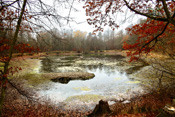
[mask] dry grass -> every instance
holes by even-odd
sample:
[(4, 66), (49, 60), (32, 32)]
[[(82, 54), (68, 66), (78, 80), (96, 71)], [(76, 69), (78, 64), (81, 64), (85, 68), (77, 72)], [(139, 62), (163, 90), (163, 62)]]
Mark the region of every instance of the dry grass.
[[(71, 117), (80, 117), (85, 116), (90, 113), (88, 112), (82, 112), (76, 111), (62, 110), (58, 107), (53, 106), (46, 102), (39, 103), (37, 100), (31, 100), (19, 94), (15, 89), (8, 85), (6, 93), (7, 94), (5, 100), (3, 108), (3, 117)], [(29, 93), (24, 91), (27, 89), (23, 89), (23, 95), (24, 94), (26, 95), (32, 95), (32, 91), (30, 91), (30, 94)], [(22, 88), (21, 86), (20, 89)]]
[(146, 117), (151, 116), (149, 117), (153, 117), (155, 116), (159, 113), (160, 113), (162, 108), (167, 104), (171, 104), (172, 99), (174, 99), (175, 97), (175, 88), (173, 87), (170, 88), (162, 89), (160, 93), (160, 91), (152, 91), (151, 93), (143, 95), (139, 97), (135, 98), (131, 100), (131, 103), (125, 104), (119, 103), (115, 103), (117, 104), (113, 105), (113, 114), (116, 115), (128, 114), (132, 117), (132, 116), (135, 117), (135, 115), (143, 114)]
[[(50, 104), (46, 102), (44, 103), (40, 103), (36, 101), (28, 101), (26, 97), (22, 96), (15, 90), (12, 87), (8, 86), (7, 94), (6, 97), (3, 110), (3, 117), (40, 117), (44, 116), (49, 117), (82, 117), (86, 116), (91, 113), (89, 112), (74, 111), (66, 110), (62, 110), (61, 108), (51, 105)], [(107, 115), (105, 116), (122, 117), (155, 117), (167, 103), (171, 103), (172, 98), (175, 98), (175, 88), (167, 88), (169, 89), (164, 89), (160, 92), (154, 91), (151, 93), (135, 98), (131, 100), (131, 103), (125, 104), (121, 103), (117, 103), (110, 107), (112, 109), (113, 113), (111, 115)], [(28, 92), (24, 92), (27, 90), (20, 87), (24, 91), (23, 93), (27, 95), (33, 95), (35, 94), (31, 92), (33, 91)]]

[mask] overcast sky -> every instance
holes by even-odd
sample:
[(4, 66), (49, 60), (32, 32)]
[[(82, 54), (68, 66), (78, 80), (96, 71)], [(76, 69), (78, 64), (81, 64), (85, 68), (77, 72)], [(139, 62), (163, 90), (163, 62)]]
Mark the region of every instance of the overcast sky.
[[(88, 18), (85, 14), (85, 9), (83, 9), (84, 3), (85, 2), (79, 2), (76, 0), (75, 0), (73, 4), (73, 7), (77, 9), (77, 11), (76, 11), (73, 9), (71, 9), (70, 17), (75, 19), (74, 20), (73, 22), (69, 22), (69, 23), (68, 25), (66, 21), (63, 23), (67, 26), (62, 27), (64, 30), (64, 28), (66, 29), (70, 29), (70, 26), (74, 32), (74, 30), (79, 30), (88, 32), (92, 32), (94, 30), (93, 25), (89, 25), (86, 20)], [(130, 18), (130, 20), (125, 21), (127, 22), (122, 22), (125, 18), (131, 15), (131, 14), (128, 10), (126, 15), (126, 13), (124, 14), (118, 14), (119, 16), (117, 20), (118, 20), (120, 27), (117, 31), (123, 30), (128, 26), (136, 23), (140, 20), (138, 19), (143, 17), (141, 17), (135, 16), (134, 18)], [(67, 17), (69, 14), (70, 8), (67, 8), (67, 9), (63, 7), (57, 6), (59, 14), (61, 14), (63, 16)], [(44, 0), (46, 3), (51, 5), (53, 4), (52, 0)], [(71, 4), (73, 2), (70, 2), (70, 3)], [(106, 29), (109, 27), (104, 28)], [(73, 0), (68, 0), (71, 1), (72, 1)]]

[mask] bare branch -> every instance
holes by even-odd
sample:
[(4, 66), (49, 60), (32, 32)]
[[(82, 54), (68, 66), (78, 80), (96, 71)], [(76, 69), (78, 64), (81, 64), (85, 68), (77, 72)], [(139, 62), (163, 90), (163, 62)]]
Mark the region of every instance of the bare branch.
[(6, 7), (8, 7), (19, 1), (20, 0), (17, 0), (9, 4), (3, 5), (5, 6), (1, 6), (0, 11), (0, 12)]
[(167, 5), (165, 0), (161, 0), (163, 5), (164, 10), (168, 19), (172, 18), (170, 17), (170, 13), (169, 13)]
[(16, 89), (19, 94), (25, 97), (30, 100), (34, 100), (33, 101), (35, 100), (33, 98), (29, 96), (18, 88), (19, 87), (15, 87), (17, 86), (15, 85), (7, 79), (6, 79), (11, 86), (15, 89)]
[(73, 0), (69, 11), (68, 17), (67, 24), (69, 23), (69, 19), (71, 11), (73, 6), (74, 0)]

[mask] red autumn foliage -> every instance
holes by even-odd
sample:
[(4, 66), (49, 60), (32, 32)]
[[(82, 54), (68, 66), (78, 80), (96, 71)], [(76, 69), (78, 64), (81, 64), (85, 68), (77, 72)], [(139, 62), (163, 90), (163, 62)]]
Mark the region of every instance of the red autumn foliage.
[[(16, 27), (15, 28), (16, 24), (16, 23), (19, 17), (19, 10), (10, 8), (8, 7), (6, 7), (2, 9), (0, 13), (0, 21), (1, 19), (0, 26), (0, 30), (2, 31), (6, 30), (6, 31), (10, 30), (14, 30)], [(32, 31), (32, 28), (26, 23), (30, 18), (31, 20), (32, 16), (27, 14), (27, 9), (24, 14), (22, 19), (23, 19), (22, 25), (20, 26), (20, 30), (31, 31)]]
[[(19, 17), (20, 11), (16, 9), (16, 10), (12, 7), (3, 7), (5, 8), (1, 9), (0, 16), (0, 52), (0, 63), (8, 63), (10, 60), (11, 59), (10, 54), (11, 48), (13, 44), (13, 39), (12, 41), (14, 34), (15, 29), (16, 31), (16, 25)], [(18, 42), (19, 43), (14, 44), (14, 47), (13, 52), (16, 53), (30, 53), (38, 51), (39, 49), (32, 46), (30, 44)], [(16, 72), (17, 72), (22, 69), (19, 67), (7, 68), (8, 65), (5, 66), (5, 64), (0, 66), (3, 67), (4, 70), (0, 70), (0, 84), (2, 81), (4, 77), (6, 79), (9, 74), (13, 74), (12, 75)], [(25, 12), (22, 19), (24, 19), (23, 20), (20, 27), (20, 31), (28, 31), (29, 33), (33, 30), (32, 29), (26, 22), (29, 21), (27, 20), (32, 18), (32, 17), (27, 15), (27, 10), (25, 10)], [(7, 70), (7, 73), (4, 72), (6, 68), (6, 70)]]
[(86, 10), (86, 15), (90, 17), (87, 20), (90, 25), (94, 25), (96, 29), (94, 32), (101, 31), (103, 31), (103, 27), (107, 25), (113, 29), (118, 28), (118, 24), (115, 19), (118, 12), (119, 13), (123, 13), (124, 9), (128, 8), (130, 11), (143, 16), (147, 17), (147, 21), (146, 22), (141, 24), (137, 24), (126, 30), (132, 35), (133, 34), (138, 35), (138, 39), (136, 40), (135, 44), (129, 44), (125, 42), (123, 48), (128, 50), (127, 55), (131, 57), (130, 61), (137, 60), (138, 60), (141, 54), (144, 53), (148, 54), (150, 51), (154, 50), (154, 48), (158, 41), (167, 40), (166, 42), (169, 43), (174, 43), (174, 39), (172, 36), (170, 39), (166, 39), (171, 32), (172, 35), (175, 31), (175, 2), (170, 0), (171, 1), (162, 1), (142, 0), (143, 1), (137, 0), (130, 1), (126, 0), (106, 1), (103, 0), (93, 1), (88, 0), (85, 5), (84, 7)]
[[(126, 42), (124, 42), (123, 48), (127, 50), (129, 50), (129, 52), (127, 52), (127, 56), (131, 56), (131, 60), (130, 61), (136, 60), (140, 57), (141, 53), (145, 53), (147, 54), (152, 51), (154, 50), (155, 45), (158, 41), (165, 40), (166, 38), (166, 42), (167, 44), (174, 43), (175, 45), (174, 37), (168, 37), (168, 35), (170, 35), (174, 34), (175, 30), (175, 27), (173, 25), (169, 24), (166, 29), (164, 33), (163, 34), (158, 37), (160, 38), (155, 38), (164, 28), (166, 24), (165, 22), (152, 20), (151, 19), (147, 19), (146, 22), (141, 24), (137, 24), (131, 27), (126, 29), (131, 35), (134, 34), (138, 36), (138, 37), (135, 44), (129, 44)], [(160, 49), (163, 47), (159, 46)]]
[[(11, 41), (7, 39), (0, 38), (0, 62), (4, 62), (8, 61), (9, 57), (8, 56), (8, 52), (10, 48)], [(15, 50), (14, 51), (18, 53), (25, 53), (23, 52), (29, 53), (34, 52), (39, 50), (39, 49), (32, 46), (29, 45), (31, 44), (16, 44), (14, 48)]]

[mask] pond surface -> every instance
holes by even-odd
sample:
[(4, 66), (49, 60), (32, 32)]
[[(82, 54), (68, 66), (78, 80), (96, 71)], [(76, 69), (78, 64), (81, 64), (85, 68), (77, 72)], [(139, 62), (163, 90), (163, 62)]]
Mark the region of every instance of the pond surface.
[(41, 73), (60, 72), (64, 72), (66, 75), (66, 72), (85, 72), (94, 73), (95, 77), (91, 79), (87, 80), (73, 80), (69, 82), (67, 83), (69, 84), (64, 84), (57, 82), (56, 83), (51, 81), (49, 84), (49, 88), (45, 89), (41, 89), (39, 92), (40, 96), (44, 98), (45, 99), (49, 99), (52, 103), (57, 104), (63, 108), (66, 109), (83, 109), (82, 107), (87, 108), (85, 109), (90, 109), (94, 108), (95, 104), (97, 104), (100, 99), (106, 100), (110, 102), (112, 104), (113, 102), (117, 100), (128, 99), (128, 100), (132, 97), (137, 95), (143, 93), (143, 90), (141, 86), (139, 81), (134, 81), (128, 78), (127, 74), (123, 72), (124, 73), (120, 73), (118, 64), (125, 59), (124, 57), (120, 56), (84, 56), (53, 56), (46, 58), (42, 59), (41, 64), (42, 65), (40, 71)]

